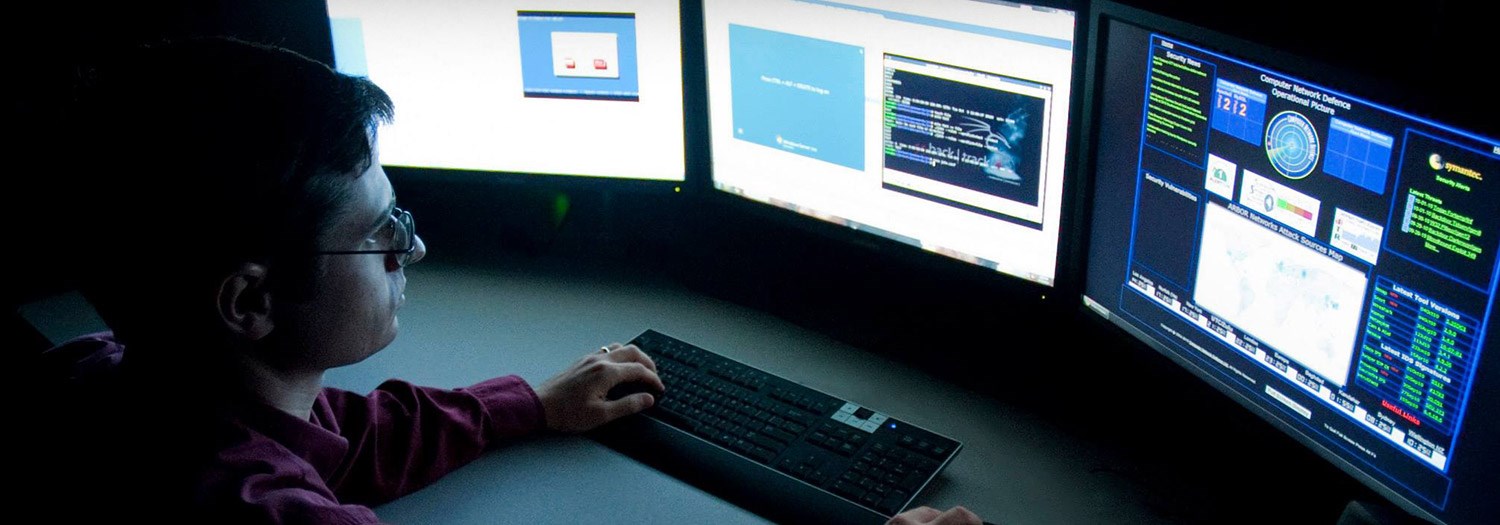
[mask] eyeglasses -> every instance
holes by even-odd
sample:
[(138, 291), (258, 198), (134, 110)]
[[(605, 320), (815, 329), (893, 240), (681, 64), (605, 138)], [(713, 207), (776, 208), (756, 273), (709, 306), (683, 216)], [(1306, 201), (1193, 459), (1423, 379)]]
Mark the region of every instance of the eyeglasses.
[(390, 249), (372, 250), (318, 251), (313, 253), (320, 255), (371, 254), (394, 254), (399, 267), (404, 267), (411, 262), (412, 257), (416, 250), (416, 237), (412, 215), (406, 210), (397, 207), (392, 210), (392, 220), (386, 222), (384, 226), (370, 238), (374, 240), (385, 240)]

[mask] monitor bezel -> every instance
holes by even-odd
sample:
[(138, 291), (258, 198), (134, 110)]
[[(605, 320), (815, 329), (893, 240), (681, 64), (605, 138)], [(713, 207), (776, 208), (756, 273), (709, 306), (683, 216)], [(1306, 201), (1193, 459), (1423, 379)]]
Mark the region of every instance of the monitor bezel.
[[(693, 166), (698, 154), (694, 133), (692, 111), (701, 109), (692, 100), (698, 92), (696, 87), (689, 79), (698, 63), (688, 60), (693, 52), (687, 48), (689, 35), (696, 32), (688, 23), (688, 1), (679, 4), (679, 30), (683, 46), (680, 52), (680, 65), (683, 78), (682, 92), (684, 121), (683, 130), (684, 146), (682, 179), (664, 179), (573, 174), (558, 172), (533, 172), (393, 164), (382, 164), (383, 169), (404, 180), (417, 181), (431, 180), (439, 184), (477, 184), (485, 186), (515, 187), (545, 189), (566, 192), (586, 192), (661, 195), (685, 194), (693, 185)], [(315, 37), (320, 45), (310, 56), (331, 68), (335, 67), (333, 38), (327, 0), (319, 0), (323, 22)], [(400, 120), (400, 106), (396, 110), (396, 122)]]
[[(703, 5), (701, 1), (684, 3), (684, 13), (692, 12), (696, 29), (692, 35), (684, 33), (684, 49), (692, 49), (700, 55), (695, 57), (698, 72), (683, 75), (690, 82), (696, 82), (702, 98), (695, 100), (702, 115), (697, 124), (702, 126), (697, 145), (690, 142), (689, 149), (702, 156), (690, 160), (690, 171), (699, 176), (689, 176), (689, 190), (706, 208), (722, 214), (721, 220), (754, 220), (797, 231), (828, 243), (831, 249), (846, 250), (882, 264), (941, 276), (942, 280), (954, 279), (963, 289), (994, 296), (997, 302), (1023, 301), (1045, 311), (1061, 314), (1069, 310), (1072, 304), (1067, 298), (1076, 297), (1079, 292), (1080, 251), (1076, 249), (1083, 237), (1077, 229), (1075, 176), (1078, 136), (1076, 125), (1071, 125), (1065, 144), (1063, 189), (1061, 193), (1057, 260), (1051, 286), (1022, 277), (932, 252), (900, 241), (826, 221), (791, 210), (714, 188), (710, 130), (712, 117), (708, 113), (707, 61), (705, 40), (707, 28), (703, 24)], [(1006, 4), (1022, 4), (1071, 11), (1075, 15), (1073, 65), (1070, 85), (1073, 95), (1068, 111), (1069, 123), (1076, 123), (1080, 115), (1082, 77), (1085, 3), (1065, 0), (1032, 0), (1023, 2), (995, 2)], [(684, 29), (691, 23), (684, 19)]]
[[(1108, 31), (1111, 23), (1124, 23), (1155, 33), (1163, 33), (1257, 64), (1274, 64), (1277, 70), (1334, 88), (1355, 92), (1368, 99), (1404, 101), (1411, 116), (1463, 126), (1480, 126), (1470, 131), (1495, 136), (1494, 123), (1443, 105), (1441, 94), (1431, 94), (1415, 88), (1411, 79), (1394, 77), (1394, 71), (1381, 74), (1366, 68), (1333, 65), (1328, 59), (1337, 57), (1301, 49), (1279, 48), (1243, 38), (1243, 31), (1231, 35), (1232, 27), (1209, 27), (1206, 19), (1166, 15), (1112, 0), (1092, 0), (1086, 11), (1088, 30), (1080, 99), (1080, 151), (1074, 175), (1079, 231), (1078, 312), (1087, 323), (1104, 325), (1115, 332), (1115, 337), (1135, 346), (1147, 347), (1221, 393), (1274, 428), (1408, 513), (1439, 524), (1447, 521), (1419, 503), (1388, 487), (1386, 483), (1318, 442), (1314, 436), (1283, 420), (1281, 416), (1241, 393), (1201, 365), (1189, 359), (1102, 306), (1095, 307), (1087, 293), (1087, 273), (1092, 225), (1092, 200), (1099, 128), (1105, 51), (1109, 43)], [(1479, 382), (1470, 394), (1476, 397), (1496, 389)], [(1482, 343), (1488, 347), (1497, 339), (1492, 331)], [(1472, 441), (1489, 428), (1476, 433), (1464, 428)], [(1478, 418), (1472, 412), (1466, 423), (1472, 427)], [(1495, 453), (1484, 453), (1481, 458), (1494, 459)], [(1440, 513), (1451, 517), (1451, 508)]]

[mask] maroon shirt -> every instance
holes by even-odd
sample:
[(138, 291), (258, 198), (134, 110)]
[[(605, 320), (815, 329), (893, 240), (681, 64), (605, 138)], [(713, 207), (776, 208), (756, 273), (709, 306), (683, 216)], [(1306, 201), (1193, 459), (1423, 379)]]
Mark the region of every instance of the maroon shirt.
[[(515, 376), (500, 377), (459, 389), (435, 389), (390, 379), (367, 396), (326, 387), (316, 400), (308, 421), (258, 402), (193, 398), (194, 414), (169, 418), (117, 417), (130, 412), (95, 385), (117, 384), (123, 349), (108, 332), (78, 338), (47, 352), (48, 369), (66, 374), (65, 387), (89, 394), (69, 397), (91, 418), (107, 424), (81, 425), (55, 412), (49, 415), (68, 429), (55, 459), (66, 479), (52, 481), (64, 485), (101, 474), (98, 489), (110, 506), (149, 517), (218, 523), (359, 524), (379, 522), (368, 506), (382, 503), (416, 490), (476, 458), (499, 443), (539, 431), (544, 426), (540, 400), (525, 381)], [(123, 450), (100, 452), (90, 437), (100, 427)]]

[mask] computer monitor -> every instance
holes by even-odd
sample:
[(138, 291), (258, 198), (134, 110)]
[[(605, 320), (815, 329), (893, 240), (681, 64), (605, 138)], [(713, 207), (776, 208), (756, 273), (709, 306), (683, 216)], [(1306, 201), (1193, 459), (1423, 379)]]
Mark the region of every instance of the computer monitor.
[(735, 196), (785, 209), (846, 228), (826, 228), (864, 240), (911, 245), (1050, 288), (1056, 283), (1074, 76), (1075, 13), (1054, 3), (1026, 3), (967, 0), (896, 1), (882, 0), (706, 0), (702, 9), (713, 194)]
[(592, 180), (664, 181), (646, 186), (674, 186), (685, 179), (681, 26), (678, 2), (655, 0), (614, 1), (584, 0), (549, 2), (442, 0), (419, 1), (327, 0), (336, 66), (341, 72), (369, 77), (391, 95), (397, 109), (396, 121), (379, 132), (381, 161), (383, 165), (503, 174), (525, 178), (544, 175), (560, 181), (582, 177)]
[[(1418, 116), (1407, 105), (1445, 95), (1438, 83), (1406, 97), (1374, 98), (1371, 90), (1392, 88), (1364, 80), (1370, 74), (1306, 60), (1269, 42), (1248, 42), (1124, 5), (1097, 1), (1090, 9), (1082, 169), (1092, 184), (1083, 307), (1122, 327), (1416, 516), (1444, 523), (1494, 523), (1495, 513), (1497, 364), (1487, 337), (1494, 319), (1500, 222), (1500, 139), (1447, 124), (1434, 113)], [(1445, 107), (1451, 116), (1480, 101), (1450, 100)], [(1266, 505), (1276, 505), (1276, 486), (1266, 486)]]

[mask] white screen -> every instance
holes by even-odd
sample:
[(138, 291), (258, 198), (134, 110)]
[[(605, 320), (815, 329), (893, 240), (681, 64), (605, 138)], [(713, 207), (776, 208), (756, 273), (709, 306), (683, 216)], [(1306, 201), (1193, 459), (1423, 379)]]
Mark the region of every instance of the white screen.
[(387, 165), (548, 174), (682, 181), (685, 175), (679, 3), (665, 0), (580, 1), (444, 0), (328, 0), (336, 60), (341, 71), (370, 78), (391, 96), (398, 111), (395, 123), (380, 130), (381, 162)]
[(707, 0), (704, 9), (714, 187), (721, 190), (897, 240), (1046, 285), (1054, 283), (1073, 62), (1074, 13), (1068, 11), (1015, 4), (959, 0), (923, 1)]

